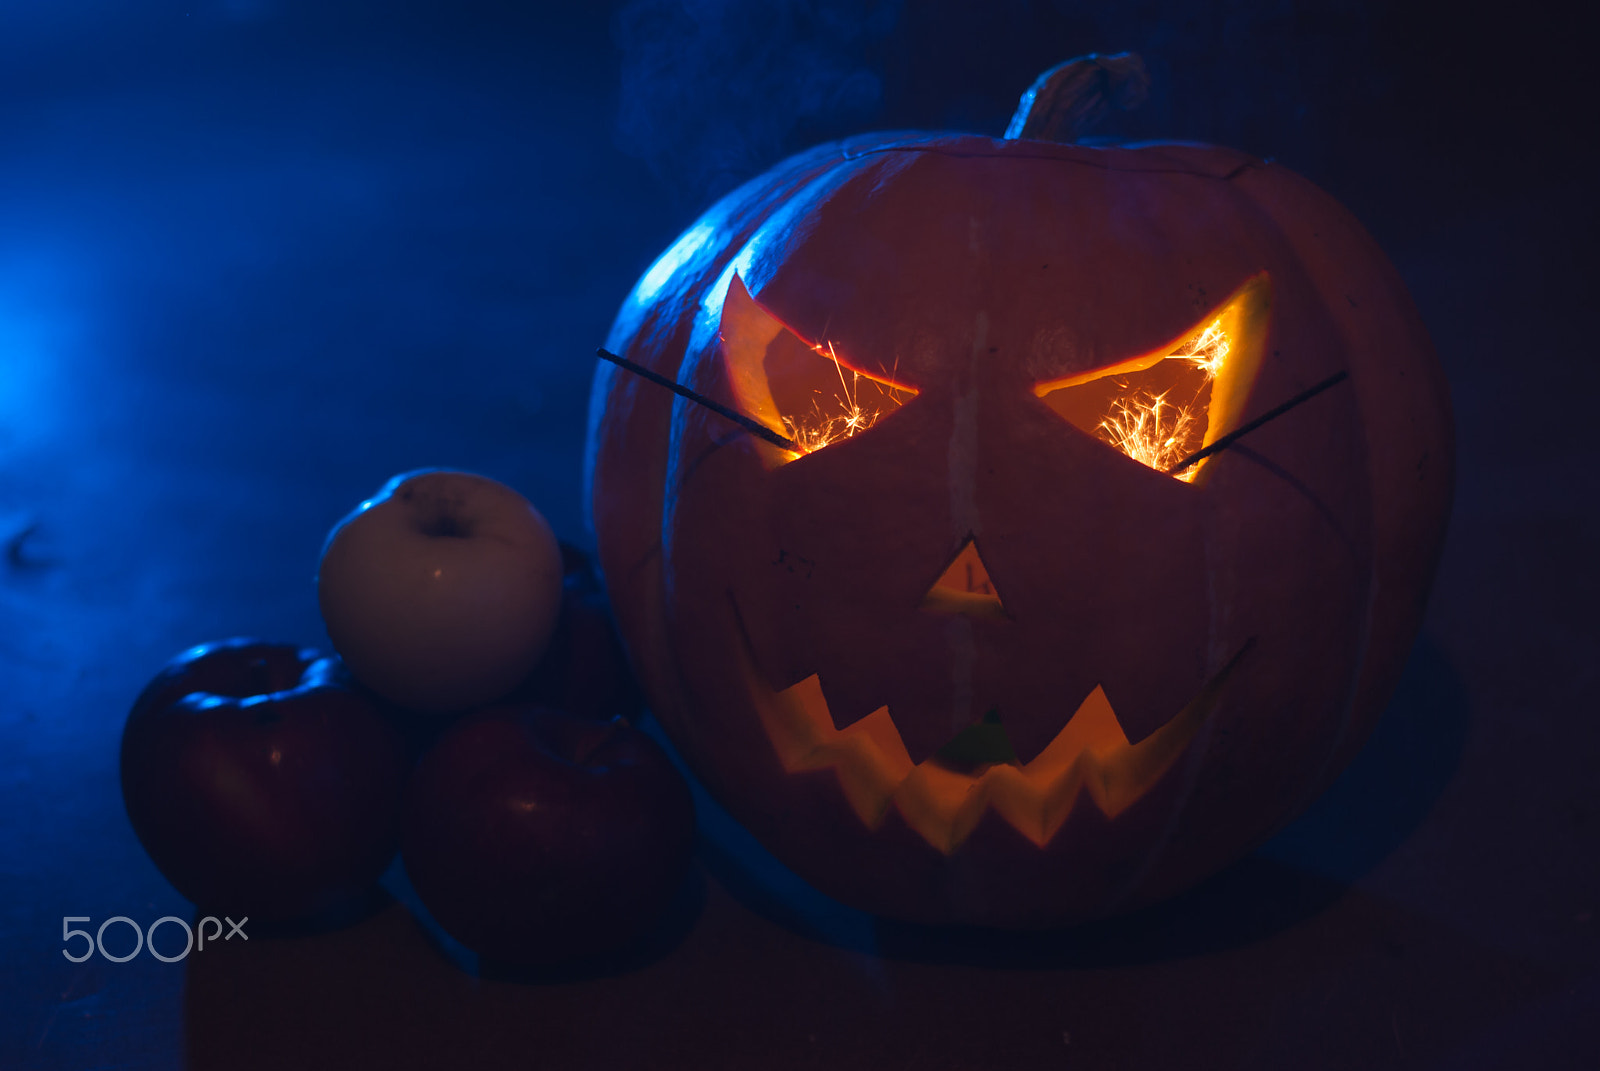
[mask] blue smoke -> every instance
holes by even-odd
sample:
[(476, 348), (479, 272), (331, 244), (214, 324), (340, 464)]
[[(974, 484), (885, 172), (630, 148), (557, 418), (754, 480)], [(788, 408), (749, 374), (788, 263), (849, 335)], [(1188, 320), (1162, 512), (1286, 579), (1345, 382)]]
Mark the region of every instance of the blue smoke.
[(643, 160), (684, 206), (698, 208), (798, 148), (873, 123), (884, 99), (881, 45), (896, 25), (900, 0), (771, 0), (757, 4), (732, 0), (631, 0), (613, 18), (613, 36), (623, 55), (617, 138), (620, 149)]
[(628, 0), (612, 20), (612, 39), (622, 52), (617, 145), (646, 163), (685, 216), (788, 155), (821, 141), (875, 129), (938, 129), (1000, 135), (1021, 94), (1040, 72), (1065, 59), (1091, 52), (1140, 52), (1152, 77), (1151, 96), (1136, 112), (1111, 116), (1092, 134), (1118, 140), (1179, 139), (1230, 145), (1320, 175), (1341, 171), (1346, 157), (1337, 144), (1372, 116), (1392, 80), (1393, 58), (1385, 56), (1380, 6), (1372, 0), (1163, 0), (1121, 6), (1088, 0), (917, 0)]

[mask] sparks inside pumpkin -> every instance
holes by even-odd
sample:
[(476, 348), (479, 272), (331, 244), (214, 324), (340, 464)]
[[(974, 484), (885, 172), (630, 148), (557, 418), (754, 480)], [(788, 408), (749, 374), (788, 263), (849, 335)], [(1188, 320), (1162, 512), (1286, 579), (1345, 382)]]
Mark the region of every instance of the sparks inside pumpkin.
[(890, 377), (870, 374), (840, 355), (832, 342), (809, 343), (756, 303), (736, 273), (730, 280), (722, 311), (721, 336), (730, 386), (738, 407), (776, 432), (794, 440), (801, 448), (799, 453), (785, 452), (781, 460), (793, 459), (865, 431), (917, 393), (915, 389)]
[[(755, 668), (746, 637), (746, 678), (766, 730), (788, 772), (832, 769), (861, 822), (874, 829), (893, 801), (915, 830), (942, 853), (955, 851), (991, 806), (1038, 845), (1047, 843), (1074, 807), (1086, 801), (1113, 818), (1161, 776), (1208, 716), (1224, 681), (1247, 648), (1239, 650), (1168, 723), (1134, 745), (1125, 733), (1103, 688), (1097, 686), (1074, 710), (1048, 745), (1026, 763), (1016, 759), (997, 709), (960, 732), (932, 758), (914, 763), (887, 706), (839, 728), (816, 674), (775, 692)], [(1181, 337), (1149, 353), (1034, 386), (1034, 394), (1069, 423), (1149, 467), (1163, 472), (1223, 434), (1236, 422), (1259, 365), (1270, 302), (1270, 284), (1264, 271), (1249, 280)], [(765, 451), (770, 464), (783, 464), (864, 432), (917, 395), (916, 388), (843, 359), (834, 343), (809, 343), (753, 298), (737, 274), (730, 276), (718, 331), (724, 371), (735, 402), (748, 414), (799, 443), (801, 451)], [(999, 621), (1011, 620), (975, 540), (970, 536), (921, 599), (921, 611)], [(1202, 461), (1174, 477), (1190, 483), (1204, 466)]]
[[(1176, 340), (1153, 351), (1085, 372), (1036, 384), (1033, 392), (1062, 418), (1146, 466), (1165, 472), (1235, 427), (1259, 365), (1271, 299), (1271, 282), (1264, 271), (1243, 284), (1222, 304)], [(890, 375), (874, 374), (841, 355), (833, 341), (809, 342), (756, 302), (736, 273), (731, 277), (723, 306), (721, 337), (729, 383), (737, 406), (773, 430), (794, 440), (801, 448), (773, 459), (781, 464), (866, 431), (917, 394), (916, 389)], [(936, 586), (943, 591), (993, 596), (986, 574), (966, 547), (960, 569), (955, 562)], [(1192, 483), (1207, 464), (1204, 460), (1175, 474), (1178, 480)]]
[[(1251, 384), (1259, 369), (1271, 300), (1271, 283), (1264, 271), (1243, 284), (1216, 310), (1176, 341), (1149, 353), (1066, 378), (1035, 384), (1034, 393), (1065, 420), (1148, 466), (1164, 472), (1237, 426)], [(1204, 460), (1175, 474), (1176, 478), (1191, 483), (1207, 464)]]
[[(1384, 705), (1416, 629), (1450, 498), (1449, 402), (1423, 327), (1383, 254), (1335, 202), (1283, 168), (1222, 148), (1178, 144), (1093, 147), (1039, 141), (1027, 124), (1016, 138), (874, 134), (800, 155), (725, 198), (651, 269), (619, 314), (606, 348), (722, 407), (692, 405), (641, 379), (601, 372), (592, 409), (588, 483), (601, 558), (620, 624), (662, 724), (709, 790), (780, 859), (821, 890), (868, 911), (921, 922), (1053, 927), (1139, 906), (1186, 888), (1266, 838), (1347, 764)], [(1145, 447), (1217, 445), (1255, 425), (1247, 441), (1209, 457), (1190, 483)], [(1118, 57), (1086, 57), (1042, 81), (1107, 86)], [(1278, 420), (1274, 408), (1338, 374), (1349, 383)], [(786, 451), (724, 415), (723, 408), (805, 441)], [(993, 745), (1002, 727), (1008, 746), (956, 756), (954, 744)]]

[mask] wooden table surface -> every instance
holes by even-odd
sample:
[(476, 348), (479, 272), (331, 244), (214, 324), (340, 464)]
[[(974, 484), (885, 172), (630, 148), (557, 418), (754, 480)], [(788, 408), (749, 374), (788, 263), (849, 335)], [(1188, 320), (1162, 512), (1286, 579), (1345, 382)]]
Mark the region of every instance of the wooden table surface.
[[(555, 14), (497, 4), (230, 3), (64, 4), (0, 15), (0, 626), (0, 1069), (173, 1068), (1580, 1068), (1600, 1066), (1600, 652), (1593, 303), (1595, 210), (1582, 170), (1575, 37), (1533, 7), (1505, 26), (1439, 37), (1431, 10), (1338, 4), (1285, 25), (1272, 6), (1159, 6), (1154, 21), (1020, 3), (911, 5), (881, 25), (846, 5), (792, 4), (764, 38), (728, 6), (661, 3)], [(396, 865), (367, 916), (335, 931), (222, 942), (179, 963), (64, 959), (61, 918), (194, 916), (142, 853), (123, 814), (115, 768), (120, 729), (131, 699), (163, 660), (195, 642), (241, 634), (325, 644), (310, 582), (326, 529), (391, 473), (433, 463), (485, 471), (539, 502), (562, 536), (585, 541), (578, 489), (590, 356), (627, 287), (711, 194), (812, 138), (879, 126), (987, 123), (1045, 62), (1122, 43), (1162, 52), (1153, 124), (1283, 157), (1353, 205), (1400, 265), (1439, 347), (1456, 395), (1460, 477), (1456, 510), (1427, 623), (1385, 722), (1334, 790), (1263, 849), (1177, 902), (1093, 928), (1025, 937), (911, 930), (854, 913), (808, 891), (700, 794), (701, 839), (692, 879), (648, 946), (579, 974), (494, 975), (433, 928)], [(880, 79), (878, 102), (798, 104), (759, 73), (811, 67), (846, 86), (855, 64)], [(1538, 44), (1543, 82), (1494, 73), (1498, 58)], [(767, 94), (791, 111), (759, 115), (728, 94)], [(1186, 104), (1185, 62), (1217, 106)], [(727, 130), (695, 115), (724, 106)]]

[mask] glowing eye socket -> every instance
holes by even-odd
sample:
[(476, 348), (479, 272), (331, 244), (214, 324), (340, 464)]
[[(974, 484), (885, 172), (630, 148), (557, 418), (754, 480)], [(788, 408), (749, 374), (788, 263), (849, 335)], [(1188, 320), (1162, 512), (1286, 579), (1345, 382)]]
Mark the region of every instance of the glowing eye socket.
[(735, 402), (741, 410), (798, 444), (800, 452), (784, 456), (788, 461), (863, 432), (918, 393), (914, 388), (852, 366), (831, 343), (810, 344), (755, 301), (735, 274), (731, 279), (723, 307), (720, 328), (724, 365)]
[(915, 390), (869, 376), (845, 365), (831, 343), (809, 347), (804, 355), (797, 350), (805, 344), (790, 332), (786, 340), (782, 336), (769, 348), (766, 364), (774, 401), (788, 435), (801, 447), (801, 453), (810, 453), (863, 432), (916, 394)]
[[(1264, 272), (1247, 281), (1219, 309), (1176, 341), (1152, 353), (1084, 373), (1035, 385), (1035, 394), (1065, 420), (1146, 466), (1165, 472), (1235, 427), (1260, 363), (1270, 302), (1270, 282)], [(1174, 474), (1176, 479), (1191, 483), (1209, 461), (1203, 460)]]
[[(1228, 359), (1232, 340), (1217, 317), (1151, 366), (1111, 373), (1084, 384), (1056, 390), (1045, 396), (1046, 402), (1071, 423), (1149, 467), (1165, 471), (1205, 445), (1215, 378)], [(1177, 478), (1192, 480), (1199, 466), (1189, 466)]]

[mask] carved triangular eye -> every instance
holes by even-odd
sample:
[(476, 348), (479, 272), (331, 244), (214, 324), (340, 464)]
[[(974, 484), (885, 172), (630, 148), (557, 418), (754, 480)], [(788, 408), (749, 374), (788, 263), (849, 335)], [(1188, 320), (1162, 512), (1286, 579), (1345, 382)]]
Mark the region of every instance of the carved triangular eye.
[[(1178, 339), (1157, 351), (1067, 378), (1035, 384), (1034, 392), (1058, 415), (1143, 464), (1164, 472), (1237, 426), (1265, 346), (1272, 291), (1268, 276), (1263, 272), (1247, 281), (1216, 310)], [(1208, 462), (1201, 461), (1175, 474), (1176, 479), (1192, 482)]]
[(881, 376), (864, 372), (847, 361), (831, 343), (810, 344), (759, 304), (736, 274), (731, 277), (722, 309), (719, 331), (725, 368), (736, 406), (746, 414), (799, 444), (801, 453), (810, 453), (864, 431), (916, 394), (916, 389)]

